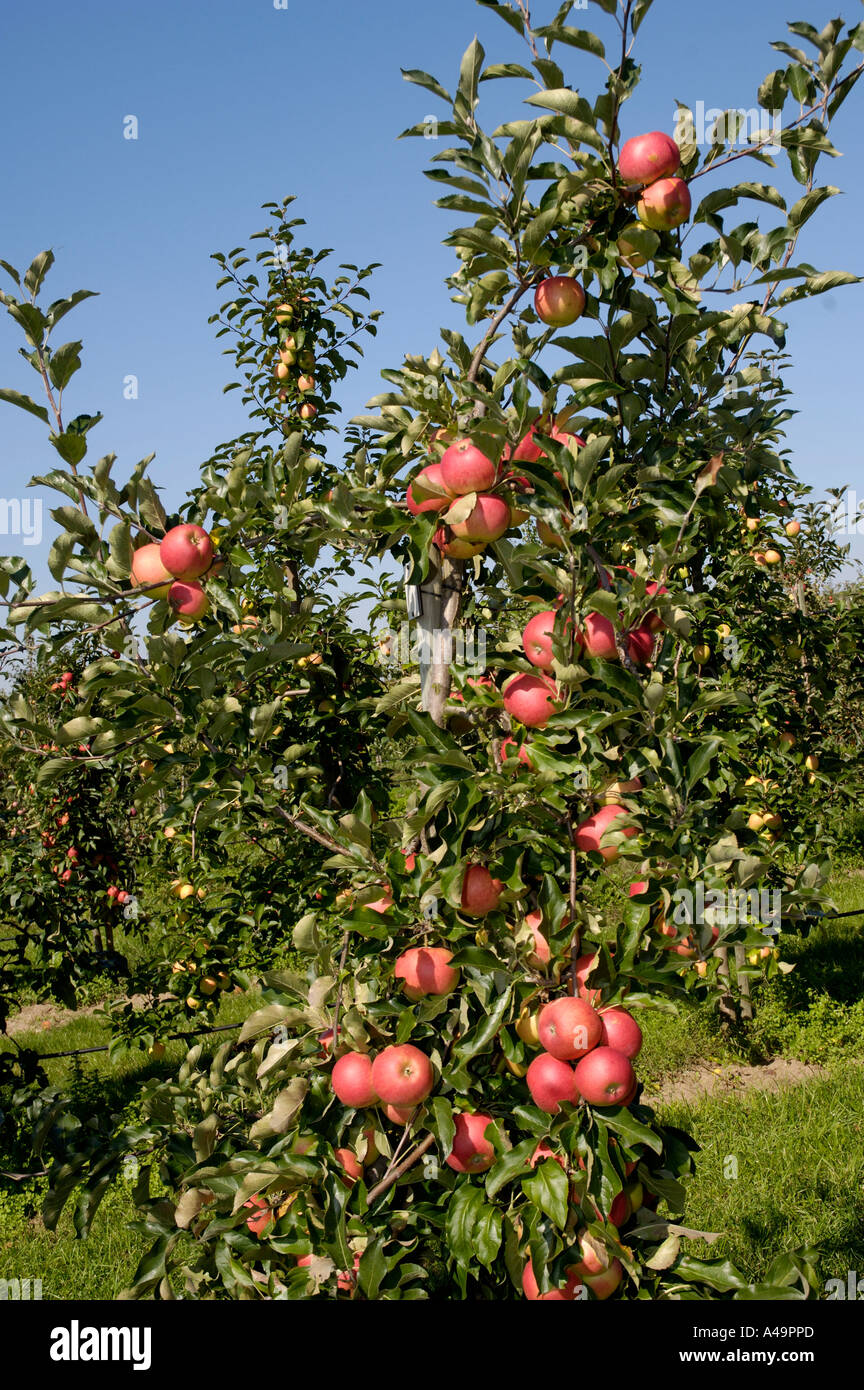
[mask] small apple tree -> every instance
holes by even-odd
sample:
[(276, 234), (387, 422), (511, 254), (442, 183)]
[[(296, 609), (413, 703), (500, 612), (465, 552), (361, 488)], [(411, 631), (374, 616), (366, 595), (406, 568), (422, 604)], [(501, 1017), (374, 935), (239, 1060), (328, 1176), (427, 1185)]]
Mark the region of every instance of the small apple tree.
[[(460, 263), (448, 283), (476, 342), (447, 327), (442, 352), (410, 355), (354, 427), (338, 468), (322, 458), (330, 386), (341, 374), (314, 257), (270, 268), (265, 289), (245, 282), (224, 315), (246, 335), (249, 403), (272, 429), (287, 412), (283, 448), (229, 450), (205, 471), (187, 514), (199, 525), (212, 513), (229, 568), (204, 582), (212, 608), (191, 640), (169, 627), (165, 605), (153, 604), (146, 658), (96, 662), (83, 687), (116, 691), (116, 716), (93, 729), (107, 758), (155, 719), (197, 740), (188, 766), (188, 808), (202, 826), (259, 814), (326, 850), (330, 901), (285, 920), (298, 960), (264, 977), (264, 1005), (212, 1056), (194, 1047), (175, 1082), (148, 1087), (142, 1120), (54, 1174), (51, 1217), (77, 1185), (88, 1216), (112, 1170), (132, 1151), (143, 1165), (136, 1197), (154, 1244), (135, 1277), (132, 1295), (259, 1298), (672, 1298), (805, 1296), (816, 1277), (805, 1255), (778, 1255), (754, 1287), (728, 1263), (691, 1254), (681, 1214), (696, 1144), (658, 1120), (638, 1089), (639, 1015), (702, 985), (715, 945), (761, 946), (760, 910), (692, 912), (699, 895), (756, 891), (775, 873), (783, 843), (758, 837), (739, 798), (758, 701), (705, 651), (705, 625), (732, 619), (714, 595), (714, 569), (749, 584), (757, 561), (738, 559), (742, 508), (770, 512), (791, 471), (778, 451), (781, 423), (755, 343), (783, 347), (787, 306), (856, 278), (794, 260), (801, 231), (833, 189), (815, 183), (830, 121), (862, 71), (848, 62), (864, 31), (791, 26), (816, 55), (778, 44), (790, 63), (765, 79), (759, 102), (789, 116), (778, 141), (802, 192), (790, 208), (776, 187), (753, 181), (719, 187), (713, 172), (745, 158), (771, 167), (770, 133), (738, 148), (734, 112), (698, 148), (686, 107), (669, 135), (626, 144), (622, 109), (640, 77), (632, 46), (650, 3), (601, 0), (619, 30), (610, 60), (600, 37), (568, 24), (572, 3), (538, 27), (523, 4), (487, 4), (525, 44), (523, 60), (490, 65), (476, 40), (462, 58), (455, 96), (421, 70), (405, 76), (447, 105), (437, 132), (453, 142), (431, 159), (441, 207), (468, 220), (446, 237)], [(353, 725), (386, 730), (399, 752), (385, 764), (388, 799), (376, 815), (375, 778), (346, 805), (307, 791), (301, 750), (280, 751), (289, 784), (275, 782), (277, 702), (267, 682), (303, 652), (302, 576), (328, 545), (346, 577), (358, 557), (408, 565), (407, 608), (429, 646), (349, 712)], [(52, 481), (118, 519), (109, 546), (66, 508), (67, 558), (84, 550), (95, 601), (14, 593), (11, 620), (45, 630), (70, 616), (128, 640), (128, 579), (135, 526), (158, 539), (170, 524), (141, 473), (120, 493), (104, 461), (85, 479), (74, 461)], [(528, 83), (528, 113), (487, 133), (477, 121), (481, 81)], [(815, 899), (821, 870), (795, 854), (782, 861), (785, 911)], [(564, 59), (605, 68), (594, 104), (568, 84)], [(470, 660), (458, 640), (485, 634), (486, 654)], [(242, 596), (249, 591), (258, 623), (244, 631)], [(748, 221), (728, 227), (723, 214), (745, 201)], [(751, 220), (750, 203), (766, 209), (770, 227)], [(344, 304), (352, 333), (370, 326)]]

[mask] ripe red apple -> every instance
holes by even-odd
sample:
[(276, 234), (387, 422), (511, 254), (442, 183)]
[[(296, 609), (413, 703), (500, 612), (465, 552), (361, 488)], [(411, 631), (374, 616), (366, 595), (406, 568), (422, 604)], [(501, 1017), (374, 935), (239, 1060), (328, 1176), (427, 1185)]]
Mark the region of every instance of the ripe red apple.
[(424, 512), (445, 510), (452, 502), (444, 490), (440, 464), (430, 464), (419, 471), (408, 487), (406, 498), (409, 512), (414, 516)]
[(511, 522), (510, 508), (504, 500), (494, 495), (479, 494), (471, 512), (465, 520), (460, 522), (453, 522), (450, 529), (457, 538), (474, 544), (481, 543), (489, 543), (499, 539), (510, 526)]
[(586, 297), (584, 289), (573, 277), (563, 276), (552, 276), (540, 282), (535, 291), (534, 300), (535, 311), (542, 322), (552, 326), (559, 327), (570, 325), (578, 319), (585, 309)]
[(579, 849), (588, 852), (600, 852), (607, 862), (613, 862), (618, 856), (618, 850), (616, 846), (602, 844), (603, 838), (611, 828), (619, 832), (629, 839), (637, 834), (636, 827), (615, 826), (614, 822), (629, 814), (625, 808), (619, 805), (606, 805), (584, 821), (580, 825), (574, 833), (574, 842)]
[(596, 952), (591, 952), (580, 957), (575, 964), (575, 975), (579, 997), (592, 1003), (600, 998), (601, 992), (599, 988), (587, 987), (586, 982), (590, 969), (593, 965), (596, 958)]
[(587, 656), (595, 659), (618, 660), (615, 629), (610, 620), (595, 612), (591, 612), (586, 615), (582, 627), (577, 634), (577, 640)]
[(578, 1090), (589, 1104), (598, 1106), (620, 1105), (633, 1086), (635, 1075), (629, 1057), (610, 1046), (598, 1046), (580, 1061), (575, 1068), (575, 1079)]
[(520, 674), (509, 679), (503, 690), (503, 699), (504, 707), (511, 716), (529, 728), (539, 728), (544, 726), (558, 707), (559, 692), (557, 685), (549, 677)]
[(621, 1284), (624, 1274), (623, 1267), (616, 1257), (607, 1271), (595, 1276), (584, 1276), (583, 1282), (594, 1294), (597, 1299), (604, 1300), (610, 1296)]
[(595, 1238), (589, 1235), (587, 1231), (583, 1231), (578, 1239), (582, 1258), (575, 1264), (568, 1268), (568, 1275), (571, 1271), (581, 1278), (599, 1275), (609, 1268), (613, 1258), (608, 1250)]
[(160, 543), (149, 543), (134, 551), (131, 569), (131, 579), (136, 587), (146, 587), (145, 591), (148, 597), (162, 600), (167, 596), (173, 577), (165, 567), (160, 556)]
[(482, 916), (497, 909), (503, 887), (501, 881), (493, 877), (486, 867), (478, 864), (471, 864), (466, 869), (462, 884), (461, 901), (462, 911), (471, 916)]
[(209, 600), (202, 586), (194, 582), (187, 582), (176, 580), (169, 588), (167, 599), (169, 607), (182, 619), (190, 623), (200, 619), (207, 611), (209, 607)]
[(574, 1068), (546, 1051), (532, 1060), (527, 1070), (525, 1079), (534, 1103), (541, 1109), (553, 1115), (558, 1112), (560, 1102), (578, 1103), (579, 1097)]
[(196, 580), (210, 568), (215, 552), (210, 536), (202, 527), (192, 524), (182, 524), (168, 531), (159, 546), (160, 559), (166, 570), (176, 579), (187, 582)]
[(407, 1044), (386, 1046), (376, 1057), (372, 1065), (372, 1084), (380, 1099), (387, 1104), (401, 1108), (417, 1105), (429, 1095), (435, 1082), (432, 1065), (428, 1057), (415, 1046)]
[(455, 537), (449, 527), (443, 526), (437, 529), (433, 537), (433, 542), (445, 557), (457, 559), (466, 559), (482, 552), (485, 547), (485, 542), (473, 543)]
[[(551, 669), (553, 661), (552, 639), (556, 615), (555, 610), (549, 609), (534, 615), (525, 626), (522, 637), (523, 646), (527, 659), (534, 665), (543, 669)], [(565, 636), (570, 627), (569, 618), (565, 624)]]
[(394, 1123), (405, 1126), (409, 1123), (415, 1112), (416, 1108), (414, 1105), (400, 1106), (388, 1105), (385, 1106), (385, 1115)]
[(630, 630), (626, 637), (628, 657), (635, 664), (647, 664), (651, 657), (654, 647), (654, 633), (646, 624)]
[(691, 197), (687, 184), (681, 178), (663, 178), (646, 188), (637, 206), (637, 214), (642, 224), (656, 231), (670, 230), (680, 225), (689, 217), (691, 209)]
[(550, 962), (551, 952), (548, 941), (540, 929), (542, 921), (542, 911), (536, 910), (526, 915), (525, 922), (530, 929), (534, 938), (534, 950), (528, 958), (528, 963), (537, 968), (544, 966)]
[(453, 955), (450, 950), (440, 947), (414, 947), (406, 951), (397, 959), (395, 967), (395, 978), (404, 980), (403, 989), (409, 999), (417, 1000), (427, 995), (446, 995), (457, 985), (459, 977), (459, 970), (448, 965)]
[(643, 187), (663, 178), (675, 175), (680, 167), (680, 149), (671, 137), (662, 132), (654, 131), (630, 138), (621, 149), (618, 162), (618, 171), (624, 183), (631, 188)]
[(462, 496), (472, 492), (486, 492), (495, 485), (497, 474), (495, 463), (466, 437), (449, 446), (442, 457), (440, 466), (442, 483), (451, 497)]
[(546, 1141), (541, 1141), (537, 1146), (528, 1161), (529, 1165), (532, 1169), (540, 1162), (544, 1161), (548, 1158), (552, 1158), (566, 1173), (566, 1163), (564, 1157), (560, 1154), (556, 1153)]
[(524, 1268), (522, 1276), (522, 1285), (525, 1298), (530, 1301), (575, 1301), (578, 1295), (580, 1287), (580, 1277), (568, 1269), (566, 1284), (561, 1288), (551, 1290), (544, 1294), (540, 1293), (530, 1257), (529, 1257)]
[(334, 1151), (335, 1156), (347, 1176), (342, 1180), (349, 1188), (356, 1181), (363, 1176), (363, 1166), (359, 1161), (353, 1151), (347, 1148), (339, 1148)]
[(501, 741), (500, 752), (502, 762), (509, 758), (517, 758), (519, 762), (531, 770), (533, 766), (527, 747), (518, 743), (514, 738), (508, 736)]
[(251, 1208), (255, 1214), (246, 1219), (246, 1225), (252, 1234), (260, 1236), (276, 1219), (272, 1210), (264, 1197), (259, 1194), (254, 1196), (244, 1203), (244, 1208)]
[(377, 1104), (379, 1097), (372, 1076), (372, 1059), (366, 1054), (355, 1051), (347, 1053), (336, 1061), (331, 1074), (331, 1087), (338, 1098), (344, 1105), (359, 1108)]
[(455, 1133), (452, 1150), (446, 1159), (447, 1164), (457, 1172), (479, 1173), (488, 1169), (495, 1161), (495, 1151), (493, 1145), (485, 1137), (486, 1130), (493, 1121), (489, 1115), (474, 1113), (461, 1113), (455, 1116)]
[(568, 996), (551, 1001), (540, 1012), (538, 1020), (538, 1032), (542, 1046), (546, 1051), (559, 1060), (568, 1061), (583, 1057), (601, 1041), (603, 1027), (600, 1017), (589, 1003), (577, 997)]
[(632, 1014), (619, 1005), (603, 1010), (600, 1015), (602, 1026), (602, 1044), (617, 1050), (632, 1060), (638, 1055), (641, 1049), (643, 1038), (641, 1029)]
[(314, 419), (317, 414), (317, 407), (310, 402), (306, 401), (300, 408), (298, 413), (301, 419), (306, 420)]

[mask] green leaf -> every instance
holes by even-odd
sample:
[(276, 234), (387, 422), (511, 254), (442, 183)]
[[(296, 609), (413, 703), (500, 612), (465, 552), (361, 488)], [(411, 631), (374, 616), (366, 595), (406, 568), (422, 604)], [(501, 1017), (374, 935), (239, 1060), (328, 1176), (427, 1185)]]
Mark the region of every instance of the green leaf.
[(460, 74), (458, 86), (458, 92), (469, 108), (473, 108), (477, 100), (477, 91), (479, 78), (485, 53), (483, 47), (475, 37), (463, 56), (460, 68)]
[(36, 256), (24, 276), (24, 284), (34, 297), (38, 294), (45, 276), (54, 263), (54, 253), (48, 249)]
[(535, 1168), (531, 1176), (525, 1178), (522, 1185), (524, 1190), (535, 1207), (549, 1217), (558, 1228), (563, 1230), (567, 1224), (569, 1197), (569, 1185), (567, 1176), (559, 1164), (552, 1158), (547, 1158)]
[(556, 227), (560, 214), (560, 208), (556, 205), (534, 216), (524, 229), (521, 235), (522, 252), (525, 258), (530, 260), (549, 233)]
[(582, 120), (583, 105), (578, 93), (568, 88), (558, 88), (537, 93), (525, 99), (526, 103), (552, 110), (572, 118), (579, 128), (579, 137), (583, 142), (602, 152), (606, 150), (604, 143), (597, 131)]
[(599, 37), (590, 31), (579, 29), (567, 25), (553, 24), (536, 29), (537, 35), (546, 39), (551, 43), (558, 42), (589, 52), (600, 58), (605, 58), (605, 48)]
[(840, 189), (833, 186), (822, 186), (807, 193), (793, 205), (788, 214), (789, 227), (797, 230), (807, 221), (824, 201), (840, 193)]
[(47, 409), (39, 405), (28, 396), (14, 389), (0, 389), (0, 399), (17, 406), (41, 419), (44, 423), (48, 423), (49, 418)]
[(83, 344), (79, 341), (64, 344), (51, 353), (47, 365), (49, 375), (53, 384), (58, 391), (62, 391), (76, 371), (80, 370), (81, 362), (80, 355)]
[(449, 104), (452, 104), (452, 97), (435, 78), (421, 70), (406, 70), (402, 69), (403, 79), (413, 84), (418, 85), (433, 93)]

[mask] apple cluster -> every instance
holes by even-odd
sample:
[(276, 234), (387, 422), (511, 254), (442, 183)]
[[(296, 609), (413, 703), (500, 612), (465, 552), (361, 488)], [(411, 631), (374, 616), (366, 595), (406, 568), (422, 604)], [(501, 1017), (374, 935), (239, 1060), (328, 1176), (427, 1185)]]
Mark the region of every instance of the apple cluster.
[(217, 574), (223, 562), (217, 558), (211, 536), (199, 525), (186, 523), (170, 529), (160, 542), (147, 543), (135, 550), (132, 557), (131, 576), (134, 585), (150, 599), (165, 600), (184, 626), (190, 626), (204, 616), (210, 604), (201, 580), (208, 573)]
[[(278, 400), (283, 403), (288, 401), (289, 385), (301, 399), (297, 412), (301, 421), (308, 422), (314, 420), (318, 412), (315, 404), (308, 398), (317, 388), (313, 373), (316, 365), (314, 353), (303, 346), (305, 335), (301, 330), (287, 331), (295, 317), (295, 306), (289, 303), (281, 303), (275, 308), (273, 316), (281, 339), (274, 355), (274, 377), (278, 387)], [(283, 432), (288, 433), (292, 422), (287, 418), (283, 423)], [(309, 296), (300, 296), (299, 304), (310, 303)]]

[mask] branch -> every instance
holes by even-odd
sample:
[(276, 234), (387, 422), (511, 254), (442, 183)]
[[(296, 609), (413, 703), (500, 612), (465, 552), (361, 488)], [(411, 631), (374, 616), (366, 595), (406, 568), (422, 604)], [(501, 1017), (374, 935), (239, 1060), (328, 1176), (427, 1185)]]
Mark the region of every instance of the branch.
[(389, 1170), (381, 1180), (368, 1194), (368, 1200), (370, 1204), (381, 1195), (392, 1187), (432, 1146), (435, 1142), (435, 1136), (430, 1133), (422, 1142), (418, 1144), (396, 1168), (391, 1171)]

